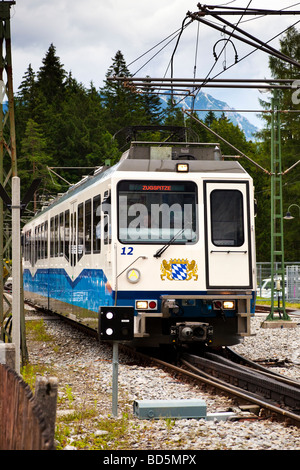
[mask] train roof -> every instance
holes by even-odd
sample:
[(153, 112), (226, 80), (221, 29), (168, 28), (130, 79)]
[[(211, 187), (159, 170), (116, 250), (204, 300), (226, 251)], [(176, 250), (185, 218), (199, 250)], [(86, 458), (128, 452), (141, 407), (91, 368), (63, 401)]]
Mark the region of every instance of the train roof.
[(206, 144), (200, 143), (168, 142), (131, 142), (130, 148), (122, 155), (119, 162), (111, 167), (103, 166), (98, 168), (92, 175), (86, 176), (80, 181), (69, 188), (67, 192), (59, 195), (46, 206), (46, 204), (36, 216), (40, 215), (64, 200), (74, 196), (83, 190), (103, 179), (111, 176), (116, 172), (164, 172), (169, 173), (176, 172), (176, 166), (180, 161), (188, 162), (189, 166), (189, 173), (213, 173), (218, 174), (223, 173), (248, 174), (238, 161), (230, 160), (224, 160), (220, 151), (219, 144), (213, 143)]

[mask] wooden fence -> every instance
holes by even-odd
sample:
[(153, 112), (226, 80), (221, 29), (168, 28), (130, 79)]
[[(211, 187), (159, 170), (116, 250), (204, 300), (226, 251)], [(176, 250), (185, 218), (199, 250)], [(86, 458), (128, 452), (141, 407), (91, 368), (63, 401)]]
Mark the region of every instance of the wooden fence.
[(43, 395), (52, 395), (51, 400), (55, 399), (55, 416), (56, 414), (56, 402), (57, 394), (51, 392), (51, 382), (46, 384), (41, 377), (40, 386), (37, 382), (39, 392), (33, 395), (30, 388), (14, 370), (10, 368), (5, 364), (0, 364), (0, 450), (54, 450), (54, 423), (49, 421), (43, 412), (41, 405)]

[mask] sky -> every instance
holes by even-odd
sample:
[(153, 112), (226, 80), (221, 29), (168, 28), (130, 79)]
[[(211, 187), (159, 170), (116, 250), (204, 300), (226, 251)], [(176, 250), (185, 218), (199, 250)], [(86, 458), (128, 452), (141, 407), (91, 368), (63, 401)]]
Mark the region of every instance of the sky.
[[(37, 72), (51, 43), (55, 46), (57, 55), (67, 72), (71, 72), (74, 78), (88, 87), (92, 81), (96, 88), (102, 87), (106, 72), (111, 65), (117, 50), (121, 51), (131, 74), (140, 78), (147, 76), (155, 78), (170, 77), (170, 60), (176, 44), (175, 32), (179, 31), (188, 11), (198, 12), (198, 1), (190, 0), (103, 0), (17, 0), (11, 8), (12, 55), (14, 92), (16, 92), (29, 65)], [(183, 32), (174, 56), (174, 77), (183, 78), (205, 78), (213, 66), (211, 77), (223, 71), (221, 78), (271, 78), (268, 66), (269, 55), (260, 51), (254, 52), (247, 58), (232, 67), (228, 68), (234, 61), (233, 47), (227, 46), (216, 65), (213, 53), (214, 45), (217, 53), (221, 51), (223, 43), (215, 43), (226, 36), (212, 28), (194, 21)], [(300, 15), (283, 16), (245, 17), (240, 20), (239, 26), (261, 40), (266, 42), (300, 19)], [(256, 90), (232, 90), (207, 88), (204, 91), (238, 109), (260, 110), (259, 97), (266, 98)], [(300, 3), (292, 0), (223, 0), (219, 3), (207, 3), (242, 8), (246, 7), (275, 10), (287, 8), (300, 11)], [(254, 49), (240, 41), (233, 40), (239, 59)], [(246, 117), (259, 127), (260, 121), (254, 112)], [(275, 49), (279, 47), (280, 36), (270, 43)], [(239, 16), (225, 17), (230, 21), (235, 22), (239, 20)], [(165, 38), (175, 38), (167, 45)], [(228, 70), (224, 71), (224, 64)]]

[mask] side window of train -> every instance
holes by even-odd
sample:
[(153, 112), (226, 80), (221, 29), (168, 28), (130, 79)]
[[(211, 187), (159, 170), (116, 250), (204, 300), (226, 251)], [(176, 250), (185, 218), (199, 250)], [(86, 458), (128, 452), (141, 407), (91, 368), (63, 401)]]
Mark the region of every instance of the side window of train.
[(24, 257), (25, 261), (30, 261), (31, 247), (31, 230), (29, 230), (25, 233), (24, 250)]
[(59, 218), (59, 241), (58, 256), (63, 256), (64, 254), (64, 213), (60, 213)]
[(50, 257), (54, 257), (54, 219), (53, 216), (50, 220)]
[(85, 253), (90, 255), (91, 251), (91, 243), (92, 237), (91, 228), (92, 230), (91, 221), (91, 199), (90, 199), (85, 202), (85, 228), (84, 232), (85, 242)]
[(211, 216), (212, 238), (212, 242), (217, 246), (239, 246), (243, 245), (244, 241), (243, 210), (243, 194), (237, 190), (229, 190), (214, 190), (211, 194)]
[(58, 255), (58, 249), (59, 231), (58, 221), (59, 222), (58, 216), (57, 214), (54, 218), (54, 245), (55, 243), (54, 250), (54, 256), (57, 257)]
[(66, 212), (65, 210), (64, 225), (64, 254), (65, 258), (69, 261), (69, 257), (70, 239), (70, 212), (68, 209)]
[(83, 207), (83, 203), (78, 204), (78, 213), (77, 232), (77, 260), (80, 260), (83, 254), (83, 250), (84, 232), (83, 234), (84, 226), (84, 222)]
[(93, 220), (92, 225), (93, 223), (93, 253), (100, 253), (101, 249), (101, 199), (100, 195), (98, 195), (93, 198)]
[(76, 264), (76, 254), (77, 250), (76, 239), (76, 213), (75, 211), (70, 213), (70, 249), (69, 253), (71, 266), (75, 266)]
[(38, 227), (35, 227), (35, 231), (34, 244), (34, 262), (35, 264), (38, 258)]
[(111, 243), (111, 198), (110, 191), (105, 191), (103, 200), (102, 205), (102, 210), (104, 214), (103, 227), (104, 244), (106, 245)]
[(42, 223), (40, 227), (40, 258), (43, 259), (44, 259), (44, 223)]
[(30, 262), (33, 267), (34, 265), (34, 230), (33, 228), (31, 232), (30, 247), (31, 245), (30, 254)]
[(45, 224), (45, 228), (44, 232), (45, 236), (45, 240), (44, 255), (47, 260), (48, 256), (48, 221), (46, 221)]

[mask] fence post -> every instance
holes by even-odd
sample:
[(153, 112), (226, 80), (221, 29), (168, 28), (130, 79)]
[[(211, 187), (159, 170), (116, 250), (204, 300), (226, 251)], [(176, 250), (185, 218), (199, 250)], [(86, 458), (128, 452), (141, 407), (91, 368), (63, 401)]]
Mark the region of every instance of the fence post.
[(54, 377), (47, 378), (45, 377), (37, 377), (36, 380), (35, 389), (34, 402), (38, 405), (42, 412), (48, 428), (49, 434), (54, 445), (54, 439), (56, 416), (56, 411), (58, 388), (58, 379)]
[(14, 370), (15, 370), (16, 362), (16, 357), (15, 344), (11, 343), (4, 343), (0, 342), (0, 364), (5, 364), (10, 368)]

